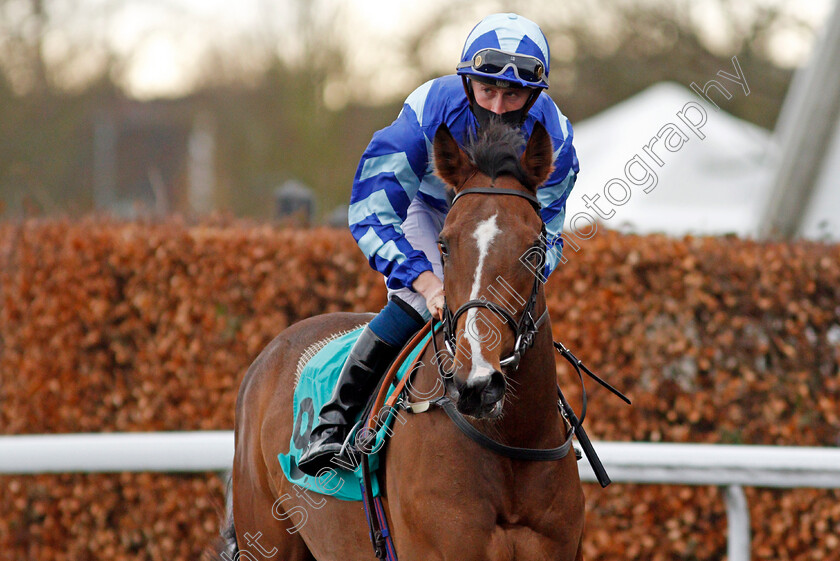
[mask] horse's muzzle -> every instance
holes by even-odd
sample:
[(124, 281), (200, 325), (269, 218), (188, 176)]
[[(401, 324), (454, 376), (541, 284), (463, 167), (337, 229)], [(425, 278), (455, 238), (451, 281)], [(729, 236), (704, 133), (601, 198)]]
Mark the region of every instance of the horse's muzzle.
[(493, 371), (491, 375), (476, 381), (471, 380), (459, 388), (459, 396), (456, 402), (459, 413), (481, 419), (495, 418), (501, 415), (506, 386), (504, 375), (498, 371)]

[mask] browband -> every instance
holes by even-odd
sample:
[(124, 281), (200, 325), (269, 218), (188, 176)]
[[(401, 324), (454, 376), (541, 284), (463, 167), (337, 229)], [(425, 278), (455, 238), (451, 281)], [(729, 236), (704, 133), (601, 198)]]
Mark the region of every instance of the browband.
[(458, 199), (464, 195), (469, 194), (511, 195), (512, 196), (517, 196), (528, 200), (537, 212), (540, 212), (541, 206), (536, 196), (529, 193), (513, 189), (490, 187), (474, 187), (461, 190), (454, 198), (451, 205), (453, 206)]

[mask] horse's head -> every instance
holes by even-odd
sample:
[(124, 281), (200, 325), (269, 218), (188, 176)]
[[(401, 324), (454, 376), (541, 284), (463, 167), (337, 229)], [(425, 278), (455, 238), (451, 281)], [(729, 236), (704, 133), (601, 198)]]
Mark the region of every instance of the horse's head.
[(478, 138), (462, 149), (444, 124), (438, 128), (434, 141), (434, 158), (437, 175), (453, 189), (455, 197), (439, 239), (444, 268), (448, 345), (455, 356), (448, 367), (453, 377), (458, 409), (463, 413), (479, 418), (492, 418), (501, 415), (506, 387), (505, 370), (515, 369), (521, 353), (528, 345), (526, 331), (534, 328), (534, 304), (540, 284), (533, 271), (542, 263), (544, 248), (543, 226), (536, 197), (536, 188), (548, 178), (553, 168), (552, 142), (544, 127), (537, 123), (521, 157), (523, 140), (518, 131), (499, 124), (487, 126)]

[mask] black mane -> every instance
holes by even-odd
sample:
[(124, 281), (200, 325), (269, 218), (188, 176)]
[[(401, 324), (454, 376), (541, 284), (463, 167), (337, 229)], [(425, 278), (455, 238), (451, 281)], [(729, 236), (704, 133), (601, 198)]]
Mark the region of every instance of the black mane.
[(519, 129), (515, 129), (497, 120), (492, 120), (486, 126), (479, 130), (478, 136), (471, 138), (464, 148), (470, 159), (480, 172), (486, 174), (493, 180), (502, 175), (508, 175), (512, 176), (525, 186), (532, 187), (520, 161), (525, 141)]

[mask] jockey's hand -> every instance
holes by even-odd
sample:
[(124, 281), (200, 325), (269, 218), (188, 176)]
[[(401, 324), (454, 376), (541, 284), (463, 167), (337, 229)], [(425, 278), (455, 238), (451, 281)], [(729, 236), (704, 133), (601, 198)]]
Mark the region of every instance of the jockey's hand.
[(444, 305), (444, 289), (443, 284), (439, 278), (431, 271), (423, 271), (413, 283), (413, 289), (425, 298), (427, 307), (431, 315), (438, 320), (442, 319), (442, 313)]

